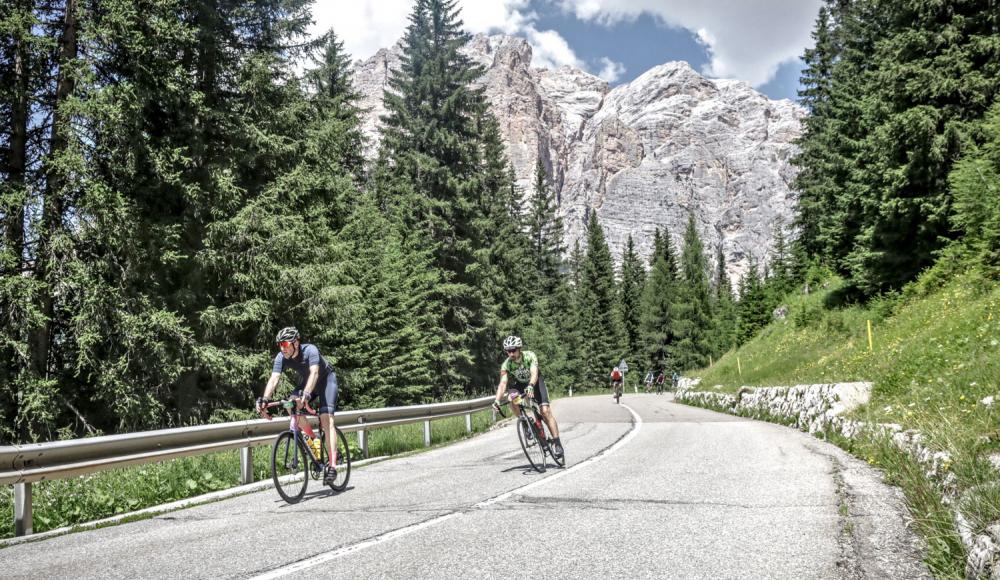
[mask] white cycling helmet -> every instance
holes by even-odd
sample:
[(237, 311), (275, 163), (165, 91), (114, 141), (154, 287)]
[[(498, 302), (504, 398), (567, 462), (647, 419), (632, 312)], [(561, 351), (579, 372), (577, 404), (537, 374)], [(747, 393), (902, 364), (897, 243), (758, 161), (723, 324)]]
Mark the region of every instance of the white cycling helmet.
[(519, 337), (511, 335), (506, 338), (503, 343), (504, 350), (514, 349), (522, 347), (522, 341)]
[(280, 342), (287, 341), (291, 342), (299, 339), (300, 337), (299, 333), (295, 327), (287, 327), (278, 332), (276, 338), (276, 342)]

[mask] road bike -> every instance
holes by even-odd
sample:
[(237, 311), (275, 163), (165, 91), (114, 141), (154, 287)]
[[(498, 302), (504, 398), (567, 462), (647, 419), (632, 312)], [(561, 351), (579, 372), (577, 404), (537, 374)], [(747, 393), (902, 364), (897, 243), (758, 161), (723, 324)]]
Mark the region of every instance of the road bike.
[[(267, 404), (264, 409), (280, 407), (286, 410), (289, 416), (289, 429), (280, 433), (273, 444), (271, 459), (272, 476), (276, 490), (286, 502), (293, 504), (301, 500), (306, 491), (309, 479), (323, 480), (328, 462), (328, 453), (324, 430), (321, 426), (314, 430), (317, 436), (315, 441), (307, 437), (299, 427), (298, 417), (318, 414), (307, 403), (302, 410), (297, 409), (297, 399), (289, 398)], [(342, 491), (346, 488), (350, 475), (351, 466), (350, 451), (345, 435), (340, 429), (335, 427), (337, 448), (335, 465), (336, 479), (327, 485), (334, 491)]]
[(613, 383), (614, 392), (613, 396), (615, 400), (616, 404), (620, 404), (620, 399), (622, 395), (623, 385), (623, 381), (617, 381)]
[[(546, 454), (551, 457), (558, 467), (565, 466), (565, 455), (558, 457), (554, 454), (551, 441), (546, 437), (544, 420), (541, 414), (540, 407), (534, 398), (528, 398), (516, 391), (509, 391), (508, 400), (504, 405), (511, 404), (520, 406), (521, 410), (517, 418), (517, 432), (522, 449), (532, 467), (540, 473), (546, 470)], [(501, 415), (507, 417), (503, 413), (502, 409), (498, 409)]]

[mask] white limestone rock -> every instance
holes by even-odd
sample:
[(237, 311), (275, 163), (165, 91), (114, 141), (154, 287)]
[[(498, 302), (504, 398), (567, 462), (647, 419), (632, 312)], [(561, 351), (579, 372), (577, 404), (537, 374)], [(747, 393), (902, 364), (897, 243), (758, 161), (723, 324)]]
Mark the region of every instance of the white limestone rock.
[[(586, 224), (593, 214), (599, 217), (615, 259), (620, 260), (628, 235), (632, 236), (643, 259), (651, 254), (653, 230), (666, 228), (678, 248), (690, 213), (694, 214), (704, 245), (712, 257), (717, 246), (723, 249), (729, 275), (734, 281), (746, 271), (751, 257), (768, 262), (777, 223), (790, 224), (797, 197), (789, 186), (797, 171), (790, 163), (805, 111), (788, 100), (772, 101), (743, 82), (705, 79), (681, 61), (656, 66), (629, 83), (611, 89), (604, 80), (569, 66), (553, 70), (531, 68), (532, 49), (523, 38), (477, 35), (467, 45), (464, 53), (487, 69), (479, 82), (499, 123), (519, 183), (530, 195), (535, 164), (539, 158), (549, 172), (565, 223), (568, 249), (584, 235)], [(397, 45), (355, 65), (355, 83), (363, 98), (362, 106), (368, 110), (362, 126), (369, 141), (366, 153), (371, 159), (377, 149), (383, 95), (391, 68), (399, 68), (401, 48)]]

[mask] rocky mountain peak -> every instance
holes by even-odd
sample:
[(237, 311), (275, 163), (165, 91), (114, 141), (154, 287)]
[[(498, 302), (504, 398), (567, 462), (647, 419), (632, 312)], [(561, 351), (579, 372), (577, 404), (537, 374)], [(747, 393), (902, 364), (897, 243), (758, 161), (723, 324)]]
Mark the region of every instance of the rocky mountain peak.
[[(531, 68), (532, 48), (524, 39), (502, 35), (475, 35), (465, 47), (465, 54), (485, 68), (485, 75), (478, 81), (500, 126), (519, 183), (530, 196), (536, 160), (541, 160), (548, 172), (565, 222), (568, 247), (582, 237), (589, 219), (598, 216), (614, 255), (620, 260), (629, 234), (644, 259), (651, 253), (653, 232), (658, 228), (669, 232), (678, 248), (689, 214), (694, 214), (705, 246), (714, 257), (714, 248), (721, 247), (733, 282), (747, 270), (750, 258), (768, 262), (776, 225), (790, 225), (797, 196), (789, 187), (797, 169), (790, 164), (805, 110), (788, 100), (772, 101), (741, 81), (705, 79), (683, 61), (668, 62), (652, 68), (628, 83), (612, 88), (603, 79), (567, 65), (554, 70)], [(399, 44), (355, 65), (355, 83), (368, 110), (363, 127), (370, 141), (368, 151), (373, 157), (377, 144), (383, 95), (390, 70), (399, 66)]]

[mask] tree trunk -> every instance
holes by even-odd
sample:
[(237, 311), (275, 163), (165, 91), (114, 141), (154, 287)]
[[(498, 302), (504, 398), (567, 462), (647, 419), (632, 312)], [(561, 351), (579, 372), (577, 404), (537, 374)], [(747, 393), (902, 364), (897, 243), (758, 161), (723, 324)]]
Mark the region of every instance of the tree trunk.
[(54, 312), (51, 273), (56, 259), (51, 246), (52, 239), (62, 228), (65, 206), (64, 200), (66, 180), (57, 164), (50, 161), (58, 158), (66, 151), (69, 141), (69, 122), (61, 108), (75, 88), (75, 79), (68, 66), (78, 56), (77, 32), (77, 0), (67, 0), (65, 10), (62, 34), (59, 43), (59, 67), (53, 111), (53, 118), (43, 207), (36, 258), (35, 277), (44, 284), (40, 292), (39, 307), (46, 320), (42, 325), (31, 330), (29, 340), (32, 353), (32, 365), (36, 375), (43, 378), (47, 375), (51, 338), (52, 320)]
[[(6, 170), (11, 190), (23, 194), (25, 190), (28, 109), (29, 97), (29, 70), (27, 40), (31, 33), (30, 25), (26, 19), (24, 29), (17, 35), (14, 48), (14, 93), (11, 104), (12, 108), (10, 135), (10, 147)], [(25, 197), (19, 197), (12, 200), (10, 206), (6, 208), (6, 222), (4, 226), (7, 244), (15, 258), (14, 273), (18, 274), (22, 270), (24, 246), (24, 211)]]

